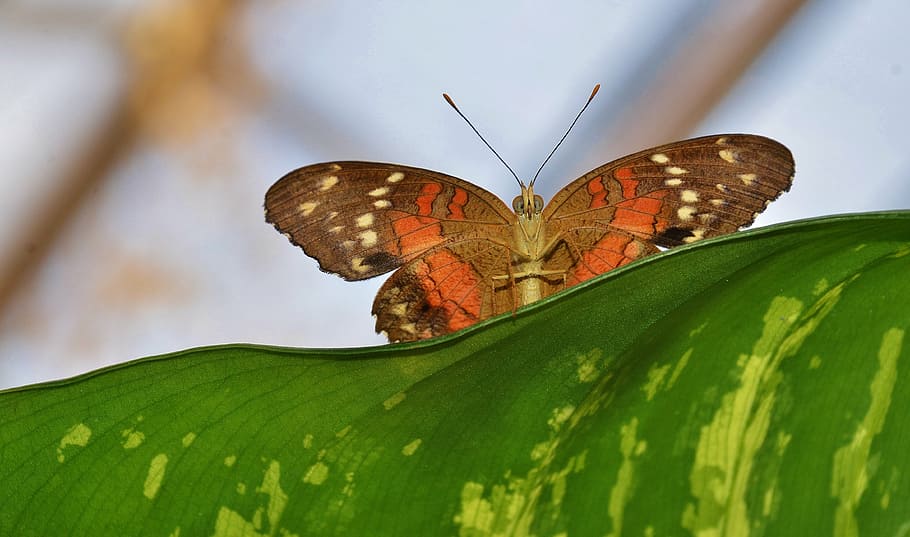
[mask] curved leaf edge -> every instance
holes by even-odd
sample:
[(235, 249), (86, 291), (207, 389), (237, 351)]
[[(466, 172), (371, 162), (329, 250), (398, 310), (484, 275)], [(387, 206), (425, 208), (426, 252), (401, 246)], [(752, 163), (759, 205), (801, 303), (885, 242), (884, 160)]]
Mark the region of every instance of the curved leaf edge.
[(699, 249), (710, 249), (716, 245), (740, 241), (752, 240), (757, 237), (791, 232), (818, 226), (853, 221), (874, 221), (893, 220), (906, 221), (910, 226), (910, 210), (897, 210), (860, 213), (849, 213), (809, 218), (754, 228), (677, 247), (638, 260), (571, 287), (556, 294), (519, 309), (513, 313), (505, 313), (483, 321), (466, 329), (436, 338), (414, 342), (358, 347), (334, 348), (311, 348), (280, 346), (252, 343), (231, 343), (193, 347), (163, 354), (136, 358), (66, 378), (0, 390), (0, 396), (18, 392), (48, 389), (69, 385), (141, 363), (174, 359), (198, 353), (244, 350), (301, 356), (308, 356), (337, 360), (378, 358), (390, 353), (397, 354), (423, 351), (435, 347), (448, 347), (466, 337), (509, 319), (531, 315), (539, 308), (545, 307), (556, 301), (568, 300), (575, 294), (614, 278), (652, 263), (660, 262), (668, 257)]

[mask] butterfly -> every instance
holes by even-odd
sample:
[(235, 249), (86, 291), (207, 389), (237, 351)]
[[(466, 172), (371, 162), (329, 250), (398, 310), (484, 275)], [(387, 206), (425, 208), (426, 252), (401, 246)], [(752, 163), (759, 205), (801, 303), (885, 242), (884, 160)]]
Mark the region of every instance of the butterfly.
[(745, 134), (721, 134), (675, 142), (634, 153), (598, 167), (569, 183), (547, 203), (520, 179), (521, 192), (509, 206), (493, 194), (465, 180), (434, 171), (395, 164), (350, 161), (316, 164), (293, 170), (277, 181), (265, 196), (266, 220), (317, 261), (321, 270), (349, 280), (360, 280), (395, 271), (379, 290), (372, 307), (378, 333), (385, 333), (390, 341), (411, 341), (450, 333), (533, 302), (659, 250), (733, 232), (752, 222), (758, 213), (792, 185), (794, 160), (787, 147), (767, 137)]

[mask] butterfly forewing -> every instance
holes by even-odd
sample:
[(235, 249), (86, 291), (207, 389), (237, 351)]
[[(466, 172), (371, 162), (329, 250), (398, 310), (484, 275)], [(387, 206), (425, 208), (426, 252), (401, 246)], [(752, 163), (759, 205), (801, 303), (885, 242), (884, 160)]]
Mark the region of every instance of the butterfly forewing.
[(307, 166), (288, 173), (270, 188), (265, 199), (266, 219), (310, 256), (317, 259), (323, 271), (337, 274), (348, 280), (366, 279), (390, 271), (436, 248), (446, 244), (481, 238), (503, 242), (508, 239), (514, 215), (496, 196), (468, 182), (437, 172), (398, 165), (362, 162), (336, 162)]
[(793, 157), (786, 147), (771, 139), (753, 135), (732, 134), (702, 137), (664, 145), (632, 154), (592, 170), (557, 193), (543, 212), (544, 219), (551, 225), (566, 230), (586, 228), (623, 232), (661, 246), (672, 246), (732, 232), (752, 222), (768, 203), (790, 188), (794, 171)]

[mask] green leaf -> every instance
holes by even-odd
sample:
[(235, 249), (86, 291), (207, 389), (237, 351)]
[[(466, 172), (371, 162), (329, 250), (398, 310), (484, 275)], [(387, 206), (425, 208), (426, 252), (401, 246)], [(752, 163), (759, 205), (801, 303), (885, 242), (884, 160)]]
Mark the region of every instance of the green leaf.
[(450, 337), (418, 344), (347, 350), (296, 350), (237, 345), (203, 348), (139, 360), (67, 380), (0, 392), (0, 535), (464, 535), (894, 535), (907, 531), (910, 508), (910, 462), (906, 444), (910, 399), (910, 212), (824, 218), (742, 233), (654, 256), (519, 311)]

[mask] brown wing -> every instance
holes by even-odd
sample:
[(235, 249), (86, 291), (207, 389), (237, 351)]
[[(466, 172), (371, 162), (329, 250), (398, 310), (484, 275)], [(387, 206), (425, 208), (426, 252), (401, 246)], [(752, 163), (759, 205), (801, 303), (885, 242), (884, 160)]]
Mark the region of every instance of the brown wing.
[(771, 139), (755, 135), (727, 134), (703, 137), (663, 145), (624, 157), (592, 170), (557, 193), (544, 210), (543, 217), (549, 229), (565, 240), (555, 250), (548, 261), (552, 269), (568, 270), (567, 284), (577, 283), (657, 250), (655, 245), (674, 246), (732, 232), (750, 223), (768, 204), (791, 186), (794, 169), (793, 157), (786, 147)]
[(360, 162), (336, 162), (307, 166), (288, 173), (270, 188), (265, 197), (266, 220), (319, 262), (321, 270), (339, 275), (347, 280), (362, 280), (390, 271), (436, 248), (468, 241), (508, 241), (511, 235), (510, 226), (515, 219), (513, 212), (496, 196), (470, 183), (438, 172), (392, 164)]

